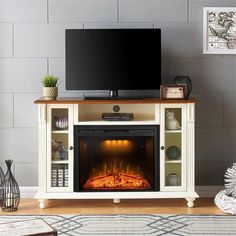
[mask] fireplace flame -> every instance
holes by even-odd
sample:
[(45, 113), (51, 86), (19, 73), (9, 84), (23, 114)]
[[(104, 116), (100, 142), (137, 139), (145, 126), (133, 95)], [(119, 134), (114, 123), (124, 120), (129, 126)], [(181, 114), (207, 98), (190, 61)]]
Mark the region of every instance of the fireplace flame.
[(130, 164), (126, 164), (125, 162), (114, 160), (108, 164), (106, 163), (97, 168), (93, 168), (90, 174), (90, 178), (86, 182), (83, 187), (84, 189), (103, 190), (140, 190), (146, 190), (151, 188), (151, 186), (147, 180), (143, 176), (143, 172), (139, 166), (135, 166)]
[(121, 161), (114, 160), (110, 162), (102, 164), (100, 167), (93, 168), (90, 173), (90, 178), (91, 178), (104, 175), (114, 174), (121, 173), (125, 173), (135, 175), (142, 177), (143, 177), (143, 172), (139, 166), (135, 166), (130, 164), (125, 163)]

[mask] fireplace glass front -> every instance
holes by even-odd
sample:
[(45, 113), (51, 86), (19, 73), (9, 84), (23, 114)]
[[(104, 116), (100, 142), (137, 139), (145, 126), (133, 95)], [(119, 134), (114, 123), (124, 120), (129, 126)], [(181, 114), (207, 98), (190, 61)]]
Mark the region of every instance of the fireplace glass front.
[(159, 152), (156, 150), (159, 150), (159, 126), (75, 126), (75, 136), (74, 177), (74, 192), (85, 191), (159, 191)]

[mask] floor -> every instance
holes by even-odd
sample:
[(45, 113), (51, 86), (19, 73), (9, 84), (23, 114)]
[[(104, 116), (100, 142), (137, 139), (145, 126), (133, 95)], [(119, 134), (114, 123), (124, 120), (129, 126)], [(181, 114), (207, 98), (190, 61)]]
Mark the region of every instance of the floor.
[(213, 199), (209, 198), (204, 198), (195, 200), (195, 206), (192, 208), (187, 208), (185, 199), (162, 199), (154, 200), (150, 199), (146, 200), (122, 200), (120, 204), (113, 204), (112, 200), (48, 200), (47, 204), (47, 208), (41, 210), (38, 206), (38, 201), (33, 199), (22, 199), (20, 203), (18, 211), (10, 213), (3, 213), (6, 214), (223, 214), (214, 204)]

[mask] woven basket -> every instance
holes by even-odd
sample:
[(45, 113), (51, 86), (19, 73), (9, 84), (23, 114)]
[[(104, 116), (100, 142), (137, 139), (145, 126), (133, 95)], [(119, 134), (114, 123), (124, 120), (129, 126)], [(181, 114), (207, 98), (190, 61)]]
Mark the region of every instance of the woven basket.
[(236, 215), (236, 198), (226, 195), (226, 190), (221, 190), (216, 196), (214, 200), (215, 203), (218, 208), (222, 211), (226, 213), (230, 213), (231, 214)]
[(43, 87), (43, 96), (45, 100), (52, 100), (56, 99), (56, 98), (58, 95), (58, 87)]

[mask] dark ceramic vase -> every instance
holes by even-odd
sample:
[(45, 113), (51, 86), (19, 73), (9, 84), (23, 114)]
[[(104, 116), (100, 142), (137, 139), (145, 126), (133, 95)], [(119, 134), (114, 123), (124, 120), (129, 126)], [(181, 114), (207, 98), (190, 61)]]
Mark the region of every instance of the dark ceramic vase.
[(174, 80), (173, 81), (174, 84), (177, 85), (182, 85), (186, 84), (187, 86), (187, 98), (188, 98), (192, 90), (192, 82), (188, 76), (176, 76)]

